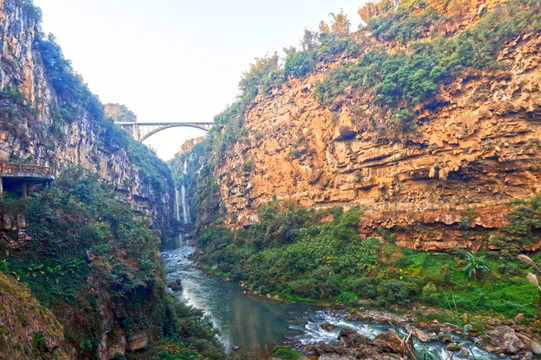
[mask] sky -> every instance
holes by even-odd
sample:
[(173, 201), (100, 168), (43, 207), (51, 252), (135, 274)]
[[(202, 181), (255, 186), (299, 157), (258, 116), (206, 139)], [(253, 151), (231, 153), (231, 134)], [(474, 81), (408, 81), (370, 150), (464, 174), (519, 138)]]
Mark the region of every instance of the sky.
[[(43, 11), (42, 29), (46, 33), (53, 33), (76, 72), (81, 74), (91, 91), (97, 95), (103, 103), (117, 103), (125, 105), (136, 114), (140, 122), (169, 121), (209, 121), (237, 99), (239, 79), (254, 60), (277, 51), (283, 57), (283, 47), (298, 46), (305, 28), (317, 29), (320, 20), (331, 21), (330, 12), (338, 13), (342, 9), (350, 18), (353, 30), (357, 29), (360, 19), (356, 11), (365, 0), (275, 0), (262, 2), (251, 0), (190, 0), (78, 0), (33, 0)], [(144, 142), (155, 149), (163, 160), (171, 159), (186, 139), (204, 135), (201, 130), (182, 127), (165, 130), (154, 135)]]

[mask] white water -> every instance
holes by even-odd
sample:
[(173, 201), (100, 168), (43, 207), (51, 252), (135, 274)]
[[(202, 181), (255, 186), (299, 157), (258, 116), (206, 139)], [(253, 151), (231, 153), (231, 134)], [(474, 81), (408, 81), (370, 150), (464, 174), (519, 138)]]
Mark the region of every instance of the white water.
[(188, 224), (190, 223), (189, 216), (188, 208), (185, 197), (185, 188), (184, 183), (181, 187), (181, 194), (182, 204), (183, 218), (184, 224)]
[[(346, 327), (351, 329), (362, 335), (372, 339), (378, 335), (393, 329), (402, 336), (407, 337), (408, 333), (404, 330), (388, 323), (368, 322), (348, 319), (348, 313), (344, 311), (337, 311), (330, 309), (325, 309), (306, 314), (304, 318), (304, 323), (298, 323), (290, 324), (289, 328), (294, 331), (301, 333), (291, 337), (292, 342), (300, 345), (315, 344), (321, 341), (330, 344), (338, 344), (338, 335), (341, 329)], [(491, 354), (475, 346), (470, 341), (461, 341), (461, 343), (468, 346), (468, 355), (465, 357), (460, 357), (458, 352), (454, 353), (446, 350), (441, 342), (436, 341), (428, 343), (422, 343), (414, 338), (414, 342), (415, 350), (419, 359), (434, 360), (457, 360), (464, 359), (487, 360), (495, 360), (500, 358), (494, 354)], [(325, 323), (329, 323), (336, 326), (333, 330), (327, 331), (320, 326)], [(458, 337), (453, 336), (454, 341), (459, 341)]]
[[(183, 218), (184, 224), (188, 224), (192, 222), (191, 221), (189, 211), (189, 206), (186, 201), (186, 191), (185, 186), (183, 183), (181, 186), (181, 198), (182, 202)], [(183, 173), (187, 175), (187, 162), (185, 159), (184, 164), (184, 168)], [(180, 218), (177, 219), (180, 220)], [(178, 210), (178, 205), (177, 208)]]
[(179, 194), (178, 189), (175, 188), (175, 204), (176, 220), (179, 221), (180, 221), (179, 203)]

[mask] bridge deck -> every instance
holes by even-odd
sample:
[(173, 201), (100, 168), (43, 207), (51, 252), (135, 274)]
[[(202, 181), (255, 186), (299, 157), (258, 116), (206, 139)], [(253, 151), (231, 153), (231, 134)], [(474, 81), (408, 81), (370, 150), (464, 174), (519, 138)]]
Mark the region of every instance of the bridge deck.
[(178, 125), (194, 125), (209, 126), (213, 124), (213, 122), (208, 122), (200, 121), (198, 122), (116, 122), (114, 123), (120, 125), (124, 125), (151, 126), (159, 126)]

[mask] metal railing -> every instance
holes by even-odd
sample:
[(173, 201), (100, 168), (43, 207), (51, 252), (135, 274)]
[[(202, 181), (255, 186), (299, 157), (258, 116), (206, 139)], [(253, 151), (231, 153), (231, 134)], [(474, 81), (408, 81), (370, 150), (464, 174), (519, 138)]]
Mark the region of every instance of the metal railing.
[(0, 162), (0, 174), (26, 173), (48, 175), (53, 175), (53, 170), (48, 167), (31, 164), (6, 163), (5, 163)]

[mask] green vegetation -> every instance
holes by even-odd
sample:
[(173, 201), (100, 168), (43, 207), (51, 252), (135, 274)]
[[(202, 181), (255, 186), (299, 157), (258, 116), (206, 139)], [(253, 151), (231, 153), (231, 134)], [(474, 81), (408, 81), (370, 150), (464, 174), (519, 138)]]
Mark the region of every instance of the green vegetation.
[[(513, 317), (521, 312), (533, 318), (537, 314), (538, 290), (527, 281), (526, 274), (532, 266), (493, 251), (475, 255), (453, 248), (447, 253), (435, 253), (419, 252), (398, 246), (394, 242), (394, 238), (381, 231), (382, 238), (361, 239), (357, 231), (357, 224), (362, 212), (356, 207), (345, 212), (340, 208), (316, 211), (299, 207), (288, 201), (273, 201), (261, 207), (258, 214), (259, 222), (246, 229), (240, 228), (234, 231), (222, 225), (207, 226), (203, 231), (199, 239), (204, 254), (200, 259), (206, 264), (218, 265), (215, 273), (230, 277), (234, 281), (243, 281), (255, 292), (263, 294), (271, 293), (280, 294), (281, 298), (297, 301), (330, 301), (334, 303), (354, 306), (361, 300), (368, 305), (391, 307), (417, 301), (447, 309), (452, 298), (460, 311), (470, 311), (487, 314), (497, 313)], [(484, 271), (483, 277), (475, 276)]]
[(250, 69), (243, 73), (242, 79), (239, 83), (239, 88), (242, 93), (241, 97), (246, 100), (250, 101), (260, 92), (264, 94), (273, 87), (277, 87), (283, 83), (283, 72), (279, 66), (280, 57), (276, 54), (257, 59), (253, 64), (250, 64)]
[[(281, 298), (294, 301), (324, 301), (353, 306), (361, 302), (368, 305), (389, 307), (419, 302), (444, 308), (457, 305), (458, 310), (489, 315), (501, 314), (510, 317), (523, 313), (531, 322), (538, 314), (539, 291), (527, 281), (528, 265), (514, 257), (522, 248), (539, 240), (539, 196), (527, 202), (513, 203), (514, 210), (509, 214), (510, 223), (492, 234), (489, 243), (498, 246), (503, 251), (483, 251), (475, 255), (456, 248), (444, 253), (419, 252), (396, 245), (394, 236), (379, 231), (380, 238), (361, 239), (357, 231), (357, 224), (362, 211), (356, 207), (345, 212), (338, 208), (318, 211), (303, 209), (287, 201), (273, 201), (260, 207), (258, 213), (259, 221), (248, 227), (232, 229), (223, 225), (236, 218), (224, 219), (215, 172), (224, 162), (227, 151), (240, 141), (251, 141), (258, 138), (243, 127), (245, 113), (256, 95), (266, 96), (292, 77), (302, 78), (315, 71), (326, 71), (326, 79), (318, 83), (314, 94), (322, 104), (336, 114), (347, 97), (366, 98), (371, 110), (369, 115), (359, 108), (354, 114), (357, 127), (382, 128), (387, 136), (407, 133), (417, 128), (416, 117), (420, 108), (434, 111), (443, 105), (437, 95), (441, 89), (459, 77), (476, 76), (482, 72), (506, 72), (508, 64), (498, 59), (498, 54), (506, 42), (527, 34), (538, 35), (541, 29), (541, 4), (533, 0), (510, 0), (489, 11), (481, 11), (479, 20), (467, 28), (455, 27), (446, 33), (446, 26), (460, 23), (467, 15), (461, 7), (462, 1), (452, 2), (414, 0), (393, 1), (385, 0), (360, 11), (376, 39), (371, 42), (361, 34), (349, 34), (347, 17), (332, 14), (334, 23), (329, 26), (323, 22), (318, 31), (305, 31), (300, 51), (294, 48), (284, 49), (286, 54), (283, 69), (277, 54), (257, 60), (243, 76), (239, 100), (214, 119), (216, 123), (205, 142), (173, 161), (178, 169), (184, 160), (188, 161), (188, 175), (176, 176), (187, 186), (198, 221), (197, 233), (203, 252), (201, 259), (205, 270), (247, 284), (254, 293), (279, 294)], [(241, 171), (257, 171), (257, 165), (246, 156)], [(464, 231), (469, 230), (469, 223), (464, 219)]]
[(290, 52), (285, 61), (284, 71), (286, 76), (292, 76), (301, 78), (316, 70), (319, 63), (328, 63), (336, 60), (340, 58), (355, 58), (359, 56), (361, 52), (361, 48), (359, 44), (351, 38), (339, 39), (325, 33), (320, 33), (318, 42), (313, 49), (303, 51), (299, 52), (294, 49)]
[(37, 37), (33, 45), (40, 54), (52, 84), (58, 95), (64, 100), (72, 104), (77, 104), (77, 110), (85, 109), (98, 120), (104, 119), (102, 105), (98, 98), (90, 92), (80, 75), (74, 72), (69, 61), (65, 59), (61, 49), (53, 35), (49, 35), (47, 39), (42, 36)]
[[(115, 201), (113, 189), (98, 180), (96, 176), (90, 175), (77, 168), (69, 168), (54, 183), (53, 188), (24, 199), (8, 194), (0, 204), (0, 213), (13, 215), (24, 214), (27, 226), (26, 230), (31, 239), (19, 250), (8, 252), (1, 242), (2, 271), (14, 275), (28, 286), (39, 301), (54, 312), (66, 328), (65, 335), (69, 343), (75, 347), (84, 358), (92, 358), (96, 352), (100, 330), (100, 307), (105, 306), (116, 314), (111, 325), (113, 329), (122, 327), (130, 336), (144, 331), (168, 343), (174, 343), (191, 348), (209, 358), (220, 358), (221, 351), (211, 326), (200, 311), (189, 308), (166, 295), (161, 261), (158, 255), (159, 235), (150, 228), (145, 220), (136, 220), (130, 207)], [(80, 319), (76, 324), (70, 323), (66, 308)], [(9, 233), (15, 238), (17, 233)]]
[(541, 194), (538, 194), (528, 201), (516, 201), (509, 204), (512, 210), (505, 216), (509, 219), (509, 224), (503, 226), (496, 232), (491, 235), (489, 242), (501, 249), (507, 255), (520, 253), (521, 249), (528, 246), (541, 241)]
[(40, 23), (42, 19), (42, 13), (40, 8), (34, 5), (32, 0), (23, 0), (22, 3), (22, 7), (25, 15), (26, 15), (36, 23)]
[[(371, 94), (377, 106), (390, 108), (394, 112), (388, 124), (395, 124), (402, 133), (415, 129), (414, 119), (416, 105), (429, 103), (428, 108), (436, 109), (439, 105), (435, 97), (439, 86), (453, 79), (461, 73), (471, 69), (488, 70), (497, 70), (505, 67), (507, 63), (497, 60), (498, 51), (505, 42), (525, 33), (538, 34), (541, 30), (541, 5), (536, 0), (510, 0), (484, 15), (474, 27), (452, 37), (440, 36), (430, 42), (424, 41), (410, 42), (406, 50), (389, 49), (381, 46), (365, 52), (355, 63), (345, 63), (329, 71), (327, 79), (318, 84), (315, 95), (323, 104), (334, 107), (339, 106), (340, 96), (346, 87), (351, 87), (360, 93)], [(402, 1), (399, 6), (370, 21), (370, 28), (376, 36), (388, 41), (395, 39), (402, 41), (410, 41), (419, 37), (418, 32), (431, 25), (426, 21), (438, 19), (428, 5), (421, 14), (404, 5), (412, 2)], [(418, 1), (416, 7), (421, 8), (424, 1)]]
[(293, 349), (287, 346), (277, 346), (272, 350), (271, 355), (272, 357), (285, 360), (294, 360), (303, 359), (303, 357), (300, 353)]
[(303, 77), (316, 70), (318, 64), (326, 64), (341, 58), (355, 57), (359, 56), (361, 49), (359, 44), (349, 37), (350, 33), (350, 26), (348, 17), (341, 12), (337, 14), (331, 13), (333, 20), (330, 26), (322, 21), (320, 25), (320, 32), (305, 31), (305, 35), (301, 45), (304, 50), (300, 52), (294, 47), (283, 49), (286, 55), (284, 65), (281, 67), (281, 60), (277, 53), (273, 55), (257, 59), (244, 74), (239, 84), (241, 92), (240, 98), (249, 102), (258, 94), (266, 94), (273, 88), (279, 88), (290, 76)]

